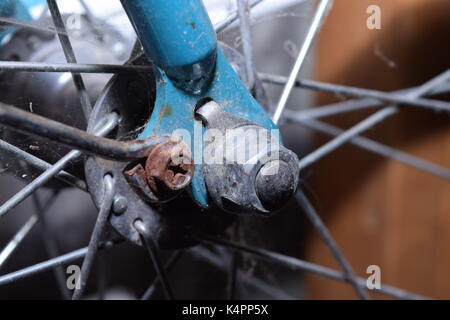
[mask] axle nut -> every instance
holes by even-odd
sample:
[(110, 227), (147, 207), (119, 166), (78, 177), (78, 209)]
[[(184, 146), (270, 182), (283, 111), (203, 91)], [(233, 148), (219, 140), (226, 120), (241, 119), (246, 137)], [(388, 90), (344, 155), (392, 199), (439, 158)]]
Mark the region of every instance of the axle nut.
[(262, 168), (261, 168), (256, 177), (255, 186), (259, 199), (265, 208), (271, 211), (274, 211), (284, 206), (294, 193), (295, 192), (298, 178), (294, 175), (298, 174), (296, 168), (291, 168), (291, 165), (283, 161), (277, 160), (266, 163)]
[(225, 211), (236, 214), (260, 213), (267, 214), (281, 209), (295, 192), (297, 187), (299, 176), (298, 158), (295, 153), (281, 145), (275, 133), (257, 124), (224, 111), (222, 107), (214, 101), (210, 101), (197, 109), (196, 113), (207, 127), (217, 129), (221, 134), (221, 139), (212, 139), (205, 144), (204, 158), (208, 160), (203, 169), (206, 185), (210, 196), (217, 206)]

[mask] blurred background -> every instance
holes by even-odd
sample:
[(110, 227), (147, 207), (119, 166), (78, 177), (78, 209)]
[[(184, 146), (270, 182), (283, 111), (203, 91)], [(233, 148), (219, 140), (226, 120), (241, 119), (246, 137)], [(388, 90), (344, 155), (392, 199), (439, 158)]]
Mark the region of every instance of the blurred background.
[[(369, 265), (381, 266), (381, 282), (434, 298), (445, 299), (450, 298), (450, 224), (450, 185), (447, 181), (349, 145), (345, 145), (305, 170), (301, 177), (301, 187), (314, 205), (357, 274), (367, 278), (366, 270)], [(418, 86), (450, 68), (450, 43), (447, 35), (450, 29), (450, 1), (443, 0), (335, 0), (301, 77), (332, 83), (389, 91)], [(317, 4), (315, 0), (265, 0), (252, 11), (252, 39), (257, 72), (287, 76), (292, 68)], [(88, 194), (65, 187), (45, 214), (45, 223), (38, 223), (10, 259), (0, 266), (0, 274), (5, 274), (48, 259), (49, 255), (41, 231), (54, 238), (58, 255), (87, 246), (97, 211)], [(339, 270), (339, 266), (293, 200), (279, 215), (266, 219), (252, 217), (241, 219), (237, 228), (228, 232), (247, 244), (272, 250)], [(236, 298), (329, 299), (355, 299), (356, 295), (350, 286), (316, 276), (294, 272), (281, 266), (239, 255), (240, 276)], [(392, 117), (367, 132), (367, 137), (445, 167), (450, 165), (450, 130), (447, 114), (411, 108)], [(96, 1), (58, 0), (65, 18), (77, 25), (73, 14), (93, 14), (97, 33), (108, 34), (107, 42), (100, 43), (94, 38), (70, 32), (79, 63), (124, 63), (129, 57), (135, 36), (118, 0)], [(101, 255), (89, 284), (88, 298), (127, 299), (140, 297), (154, 277), (148, 255), (142, 250), (126, 242)], [(185, 252), (169, 273), (177, 298), (224, 299), (230, 253), (219, 249), (196, 249)], [(56, 299), (61, 297), (52, 271), (0, 287), (0, 299)], [(296, 124), (283, 122), (281, 128), (285, 143), (301, 157), (325, 143), (329, 138)], [(36, 173), (21, 169), (13, 158), (6, 156), (1, 158), (0, 199), (2, 203), (21, 189)], [(0, 248), (4, 247), (31, 216), (37, 214), (36, 199), (31, 197), (0, 222)], [(28, 93), (19, 79), (15, 83), (3, 75), (1, 84), (9, 87), (0, 91), (0, 101), (18, 98), (19, 102), (36, 110), (47, 102), (35, 92)], [(289, 100), (288, 108), (295, 111), (342, 101), (344, 97), (296, 89)], [(214, 24), (218, 24), (236, 9), (234, 0), (204, 0)], [(348, 113), (323, 119), (329, 123), (344, 128), (349, 128), (371, 114), (373, 110)], [(219, 39), (242, 52), (239, 27), (236, 23), (219, 35)], [(30, 1), (33, 17), (38, 25), (50, 27), (48, 9), (39, 1)], [(367, 29), (367, 7), (375, 4), (381, 8), (381, 30)], [(67, 107), (79, 108), (79, 102), (67, 98), (74, 89), (70, 78), (57, 74), (65, 94), (61, 101)], [(93, 103), (108, 79), (89, 79), (82, 77), (93, 86), (87, 86)], [(283, 87), (264, 84), (269, 106), (277, 103)], [(0, 51), (1, 60), (9, 60), (16, 47), (7, 36)], [(56, 45), (46, 57), (52, 62), (64, 62), (64, 57)], [(53, 188), (43, 188), (37, 195), (41, 202), (51, 196)], [(37, 74), (26, 73), (27, 81), (38, 83), (42, 80)], [(24, 59), (38, 59), (38, 54), (26, 54)], [(68, 150), (54, 150), (58, 158)], [(22, 147), (33, 146), (33, 140), (25, 141)], [(75, 121), (66, 115), (62, 121)], [(382, 299), (387, 297), (373, 294), (374, 298)], [(160, 292), (155, 292), (155, 298), (160, 298)], [(26, 41), (32, 36), (24, 34)]]

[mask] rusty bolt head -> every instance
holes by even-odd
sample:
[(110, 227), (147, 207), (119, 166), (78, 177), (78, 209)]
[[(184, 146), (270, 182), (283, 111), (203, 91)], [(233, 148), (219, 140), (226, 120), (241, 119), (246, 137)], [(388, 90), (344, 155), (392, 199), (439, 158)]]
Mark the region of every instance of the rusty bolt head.
[(160, 195), (183, 189), (190, 183), (194, 172), (194, 165), (192, 160), (190, 151), (186, 144), (182, 142), (169, 140), (158, 145), (151, 150), (146, 161), (145, 170), (148, 184), (154, 193)]

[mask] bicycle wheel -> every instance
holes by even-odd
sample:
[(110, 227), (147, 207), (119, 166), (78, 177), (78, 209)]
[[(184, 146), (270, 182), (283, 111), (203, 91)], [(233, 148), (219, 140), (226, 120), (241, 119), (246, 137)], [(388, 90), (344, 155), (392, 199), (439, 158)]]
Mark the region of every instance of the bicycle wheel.
[[(109, 276), (105, 284), (105, 271), (93, 269), (94, 260), (101, 251), (98, 265), (107, 268), (104, 259), (110, 259), (112, 268), (126, 269), (119, 261), (125, 256), (139, 261), (136, 276), (130, 275), (134, 290), (143, 292), (142, 298), (207, 297), (228, 298), (267, 297), (285, 299), (305, 296), (292, 281), (301, 281), (298, 274), (286, 276), (283, 267), (347, 283), (361, 300), (372, 298), (366, 278), (356, 275), (322, 220), (302, 190), (297, 191), (295, 198), (298, 207), (291, 203), (285, 214), (274, 218), (238, 217), (211, 209), (207, 217), (186, 193), (174, 188), (155, 199), (153, 193), (145, 194), (147, 187), (134, 189), (127, 184), (138, 184), (139, 170), (147, 169), (147, 164), (138, 159), (149, 156), (145, 151), (164, 142), (159, 135), (145, 141), (137, 139), (144, 130), (152, 110), (146, 106), (155, 104), (157, 84), (140, 45), (97, 16), (89, 3), (80, 2), (82, 15), (62, 15), (55, 0), (49, 0), (42, 16), (34, 22), (1, 16), (1, 23), (15, 28), (7, 37), (0, 67), (9, 83), (5, 83), (8, 93), (1, 106), (2, 139), (0, 144), (4, 166), (29, 183), (0, 207), (0, 217), (4, 217), (32, 195), (35, 214), (30, 215), (0, 253), (0, 270), (36, 224), (40, 224), (44, 247), (50, 259), (13, 271), (9, 270), (0, 276), (0, 285), (7, 290), (4, 297), (11, 297), (11, 287), (31, 276), (53, 270), (61, 298), (82, 299), (87, 287), (93, 287), (91, 273), (98, 281), (97, 288), (87, 292), (93, 295), (113, 294), (119, 275)], [(449, 73), (445, 72), (419, 86), (394, 93), (308, 80), (298, 80), (300, 72), (311, 70), (307, 57), (331, 7), (332, 0), (279, 2), (238, 0), (235, 6), (222, 3), (209, 3), (211, 10), (217, 5), (215, 14), (221, 19), (215, 25), (225, 56), (253, 95), (272, 117), (274, 124), (283, 124), (286, 120), (335, 137), (330, 141), (305, 155), (309, 142), (297, 149), (302, 153), (298, 165), (302, 180), (306, 169), (347, 143), (446, 179), (450, 176), (448, 169), (361, 136), (364, 132), (394, 115), (414, 107), (438, 111), (450, 111), (448, 102), (424, 97), (447, 92)], [(91, 194), (98, 209), (98, 215), (87, 247), (60, 255), (54, 228), (48, 228), (54, 219), (45, 216), (56, 196), (67, 197), (66, 184)], [(278, 21), (269, 17), (282, 19), (299, 16), (306, 30), (300, 46), (283, 39), (287, 53), (295, 58), (285, 77), (269, 73), (271, 66), (260, 73), (256, 65), (266, 58), (252, 47), (251, 18), (257, 17), (255, 25)], [(338, 270), (302, 260), (299, 255), (303, 235), (289, 226), (295, 221), (302, 225), (306, 217), (337, 262)], [(316, 108), (285, 110), (292, 93), (298, 88), (357, 98)], [(317, 118), (380, 107), (379, 110), (344, 131)], [(374, 292), (400, 299), (419, 299), (425, 297), (383, 284)], [(188, 269), (194, 274), (211, 274), (183, 291), (183, 276), (179, 271)], [(81, 230), (66, 232), (78, 242), (86, 241), (86, 228), (80, 225)], [(192, 175), (193, 167), (185, 166), (172, 171), (172, 178)], [(150, 226), (139, 218), (139, 213), (147, 210), (156, 211)], [(44, 205), (35, 191), (44, 186), (49, 196)], [(312, 95), (303, 93), (296, 96), (306, 105), (312, 103)], [(153, 268), (152, 273), (146, 270), (145, 251), (149, 255)], [(11, 90), (19, 84), (28, 90), (23, 93)], [(54, 48), (59, 41), (63, 50), (56, 54)], [(166, 106), (162, 118), (174, 112)], [(207, 266), (198, 267), (198, 259), (205, 261)], [(128, 297), (128, 292), (122, 290), (119, 297)], [(130, 243), (138, 244), (146, 250), (134, 248)], [(227, 203), (229, 212), (236, 209)], [(151, 190), (159, 189), (156, 181)], [(143, 274), (149, 286), (145, 289)], [(57, 295), (54, 289), (47, 297)], [(17, 287), (17, 296), (24, 292)], [(81, 268), (75, 262), (83, 260)], [(52, 281), (48, 277), (38, 281)], [(110, 78), (104, 74), (116, 74)], [(107, 252), (115, 252), (108, 258)]]

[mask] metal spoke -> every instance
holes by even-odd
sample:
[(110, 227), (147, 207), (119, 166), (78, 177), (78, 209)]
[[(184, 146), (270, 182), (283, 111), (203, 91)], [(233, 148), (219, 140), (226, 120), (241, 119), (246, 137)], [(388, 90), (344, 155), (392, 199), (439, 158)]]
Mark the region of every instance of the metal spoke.
[(61, 72), (84, 73), (105, 73), (109, 74), (122, 73), (127, 73), (143, 71), (149, 72), (153, 70), (152, 67), (139, 65), (120, 65), (98, 64), (58, 63), (34, 62), (6, 61), (0, 61), (0, 71), (14, 71), (37, 72)]
[[(215, 24), (214, 27), (217, 33), (219, 33), (223, 31), (230, 26), (235, 22), (238, 20), (239, 16), (238, 10), (235, 10), (224, 19)], [(254, 0), (249, 2), (250, 9), (254, 8), (262, 2), (265, 0)], [(298, 4), (309, 1), (310, 0), (297, 0), (295, 1), (290, 1), (289, 3), (293, 5)]]
[(286, 105), (291, 92), (295, 84), (297, 78), (303, 66), (305, 60), (316, 37), (320, 28), (323, 23), (326, 16), (331, 6), (332, 2), (331, 0), (322, 0), (319, 4), (303, 44), (300, 50), (297, 58), (288, 80), (284, 88), (281, 96), (276, 108), (273, 118), (274, 123), (277, 124), (281, 117), (283, 111)]
[[(4, 151), (9, 152), (15, 156), (16, 160), (22, 160), (33, 167), (44, 171), (50, 168), (52, 165), (8, 143), (0, 139), (0, 148)], [(55, 177), (61, 181), (66, 183), (79, 189), (87, 192), (87, 187), (85, 182), (78, 178), (64, 171), (60, 171)]]
[[(319, 83), (307, 80), (302, 80), (301, 82), (303, 88), (312, 89), (339, 95), (361, 98), (365, 98), (367, 97), (376, 99), (387, 103), (407, 105), (412, 106), (432, 109), (438, 111), (450, 111), (450, 103), (442, 101), (415, 97), (411, 97), (410, 95), (402, 95), (374, 90), (347, 86), (324, 83)], [(450, 69), (448, 73), (450, 76)]]
[[(384, 105), (384, 102), (373, 98), (362, 98), (358, 99), (354, 99), (330, 104), (325, 106), (315, 107), (297, 111), (297, 116), (310, 119), (311, 118), (317, 118), (330, 116), (365, 109), (378, 107)], [(269, 74), (258, 73), (261, 80), (267, 83), (279, 85), (284, 85), (287, 81), (287, 77)], [(431, 90), (429, 95), (434, 95), (446, 93), (450, 91), (450, 84), (444, 78), (441, 84)], [(413, 87), (392, 92), (392, 94), (405, 95), (418, 89), (420, 87)], [(301, 81), (296, 81), (296, 87), (301, 87)], [(321, 82), (315, 81), (312, 83), (321, 84)]]
[(159, 253), (159, 249), (157, 244), (151, 232), (145, 224), (141, 220), (137, 220), (134, 224), (135, 229), (138, 231), (145, 246), (149, 254), (158, 277), (162, 286), (166, 299), (170, 300), (174, 299), (173, 291), (169, 283), (165, 268), (162, 264)]
[(236, 0), (239, 14), (242, 43), (245, 60), (246, 72), (246, 76), (247, 84), (249, 88), (253, 88), (255, 80), (255, 73), (253, 56), (253, 52), (251, 36), (250, 23), (250, 9), (248, 0)]
[[(299, 270), (316, 274), (328, 278), (339, 281), (348, 282), (348, 279), (346, 275), (333, 269), (322, 266), (292, 257), (262, 249), (242, 245), (221, 239), (217, 239), (207, 236), (199, 236), (198, 239), (206, 243), (214, 244), (226, 247), (230, 249), (257, 256), (265, 260), (278, 263), (286, 266), (294, 270)], [(400, 299), (417, 300), (429, 299), (428, 297), (408, 292), (388, 285), (382, 284), (380, 289), (374, 290), (374, 292), (380, 293)], [(358, 277), (357, 280), (360, 285), (366, 285), (366, 279)]]
[[(425, 160), (372, 140), (368, 138), (360, 136), (356, 136), (348, 142), (356, 146), (384, 157), (398, 161), (415, 168), (436, 176), (450, 181), (450, 170)], [(285, 118), (306, 127), (331, 136), (338, 136), (344, 132), (344, 130), (320, 121), (313, 119), (304, 119), (301, 117), (297, 117), (296, 112), (291, 112), (290, 110), (286, 110)]]
[[(159, 283), (159, 277), (156, 277), (152, 282), (143, 295), (140, 300), (150, 300), (156, 292), (157, 287)], [(169, 258), (164, 267), (166, 271), (168, 271), (174, 267), (182, 255), (184, 251), (175, 251)]]
[(103, 42), (103, 37), (102, 32), (98, 27), (95, 21), (96, 21), (95, 16), (92, 11), (89, 7), (84, 0), (78, 0), (80, 4), (83, 8), (85, 13), (85, 16), (93, 31), (96, 36), (100, 38), (98, 39)]
[(61, 29), (50, 27), (41, 26), (33, 22), (24, 21), (17, 19), (9, 17), (6, 17), (0, 16), (0, 26), (3, 25), (8, 25), (16, 27), (33, 29), (36, 30), (45, 32), (53, 34), (58, 33), (58, 34), (67, 35), (66, 31)]
[[(138, 37), (137, 36), (132, 47), (129, 60), (132, 61), (136, 60), (142, 53), (143, 49), (140, 41)], [(146, 66), (141, 66), (144, 67)]]
[[(28, 277), (37, 274), (50, 270), (54, 269), (55, 267), (73, 262), (84, 257), (88, 251), (88, 247), (85, 247), (60, 256), (56, 258), (50, 259), (45, 261), (28, 267), (11, 273), (0, 276), (0, 286), (9, 284), (14, 282)], [(99, 246), (99, 249), (103, 249), (110, 248), (124, 240), (117, 240), (115, 241), (110, 241), (103, 243)]]
[(39, 188), (45, 184), (67, 165), (72, 161), (79, 157), (82, 154), (78, 151), (71, 151), (57, 162), (50, 168), (43, 173), (17, 193), (7, 201), (0, 207), (0, 217), (4, 216), (10, 211), (18, 205)]
[[(107, 253), (101, 250), (97, 250), (96, 263), (97, 274), (96, 289), (96, 295), (98, 300), (105, 300), (105, 297), (108, 284), (108, 280), (110, 272), (110, 268), (108, 267), (109, 263)], [(111, 228), (106, 227), (103, 237), (105, 239), (111, 238)]]
[[(237, 288), (237, 279), (239, 259), (239, 252), (232, 252), (229, 259), (228, 263), (227, 278), (227, 300), (233, 300), (236, 298)], [(230, 231), (232, 239), (237, 239), (239, 235), (239, 231), (240, 225), (238, 220)]]
[(8, 243), (3, 249), (0, 253), (0, 269), (8, 260), (12, 254), (18, 247), (26, 237), (36, 224), (38, 220), (37, 216), (33, 214)]
[(48, 11), (48, 7), (47, 3), (42, 3), (44, 4), (41, 4), (43, 8), (42, 9), (41, 13), (40, 14), (36, 20), (40, 20), (44, 17), (45, 17)]
[[(361, 98), (372, 98), (381, 102), (406, 105), (432, 109), (438, 111), (450, 111), (450, 103), (431, 99), (412, 97), (407, 94), (399, 94), (395, 92), (391, 93), (368, 89), (326, 83), (310, 80), (300, 80), (299, 83), (302, 88), (316, 90), (330, 93), (338, 95)], [(447, 73), (450, 74), (450, 69)], [(409, 93), (413, 92), (411, 89)]]
[[(400, 108), (399, 106), (389, 106), (375, 113), (357, 124), (333, 139), (329, 142), (314, 151), (299, 161), (299, 166), (301, 170), (312, 164), (349, 141), (354, 137), (398, 112)], [(450, 77), (450, 70), (447, 71), (425, 83), (416, 90), (407, 94), (406, 97), (407, 99), (420, 97), (427, 94), (436, 87), (440, 85), (443, 81), (447, 81)]]
[(106, 175), (103, 180), (103, 199), (99, 211), (96, 223), (88, 246), (88, 250), (83, 262), (80, 274), (80, 278), (79, 280), (80, 286), (74, 290), (72, 300), (77, 300), (81, 298), (85, 290), (86, 286), (100, 243), (102, 239), (107, 221), (110, 214), (112, 204), (114, 195), (114, 186), (115, 182), (113, 177), (109, 175)]
[[(232, 24), (239, 18), (239, 15), (238, 10), (236, 10), (225, 19), (216, 24), (214, 27), (217, 33), (221, 32), (231, 25)], [(250, 8), (253, 8), (265, 0), (255, 0), (250, 3)]]
[[(79, 94), (80, 98), (81, 105), (86, 119), (89, 119), (89, 117), (92, 107), (89, 97), (86, 90), (84, 82), (80, 74), (76, 73), (72, 73), (73, 82)], [(65, 56), (68, 63), (77, 63), (74, 51), (69, 38), (68, 34), (61, 34), (57, 33)], [(66, 33), (66, 29), (59, 10), (56, 0), (46, 0), (54, 23), (57, 29), (64, 30)]]
[[(31, 231), (38, 221), (39, 219), (37, 215), (33, 214), (25, 223), (13, 237), (3, 249), (0, 253), (0, 271), (2, 268), (26, 237)], [(47, 200), (45, 206), (43, 210), (45, 211), (49, 209), (54, 202), (56, 198), (56, 193), (51, 196), (49, 200)]]
[(299, 161), (299, 166), (300, 170), (304, 169), (335, 150), (341, 146), (346, 143), (351, 139), (384, 120), (393, 115), (397, 113), (399, 107), (395, 106), (392, 106), (381, 110), (372, 115), (351, 128), (345, 131), (341, 134), (322, 146), (306, 156)]
[(295, 197), (299, 206), (303, 209), (304, 212), (319, 234), (322, 239), (325, 243), (341, 267), (345, 276), (347, 281), (353, 286), (358, 297), (365, 300), (370, 299), (370, 297), (367, 293), (365, 289), (365, 285), (361, 285), (357, 280), (357, 277), (348, 262), (335, 242), (333, 238), (318, 214), (317, 213), (312, 205), (303, 193), (299, 190), (296, 194)]
[[(80, 156), (81, 152), (77, 150), (73, 150), (66, 155), (48, 169), (20, 191), (15, 195), (3, 204), (0, 208), (0, 217), (5, 215), (24, 200), (35, 191), (42, 186), (61, 171), (66, 165)], [(106, 124), (96, 133), (100, 135), (104, 135), (111, 131), (115, 127), (117, 123), (117, 115), (113, 114), (107, 117)]]
[[(155, 145), (168, 139), (170, 136), (159, 135), (150, 137), (145, 139), (129, 141), (120, 141), (104, 138), (99, 136), (46, 118), (17, 108), (0, 103), (0, 123), (4, 124), (12, 129), (25, 133), (30, 133), (45, 139), (57, 142), (89, 153), (116, 160), (136, 160), (145, 157), (150, 149)], [(118, 117), (117, 113), (111, 113), (107, 118), (115, 117), (117, 121)]]
[[(41, 231), (40, 233), (43, 240), (44, 246), (47, 252), (48, 258), (54, 258), (58, 256), (58, 250), (56, 242), (51, 230), (49, 230), (45, 214), (45, 210), (41, 204), (38, 194), (34, 192), (33, 199), (36, 215), (39, 219)], [(70, 298), (66, 283), (65, 273), (63, 267), (59, 266), (53, 270), (57, 285), (60, 293), (63, 299), (67, 300)]]
[(228, 269), (227, 278), (227, 299), (230, 300), (234, 300), (236, 296), (236, 290), (238, 266), (238, 253), (236, 252), (232, 252), (230, 258)]
[[(96, 295), (98, 300), (105, 300), (105, 294), (107, 286), (107, 274), (109, 270), (107, 265), (105, 261), (106, 257), (103, 251), (97, 251), (97, 266), (96, 268), (98, 273), (97, 274), (97, 280), (96, 284), (97, 286), (97, 290)], [(103, 237), (107, 238), (107, 234)]]
[[(253, 289), (255, 289), (275, 299), (288, 300), (292, 300), (295, 298), (288, 294), (278, 288), (274, 287), (262, 280), (239, 270), (238, 269), (236, 277), (239, 283), (244, 283)], [(187, 250), (192, 254), (201, 259), (220, 270), (226, 271), (226, 264), (221, 256), (218, 255), (203, 247), (197, 247), (199, 246)]]

